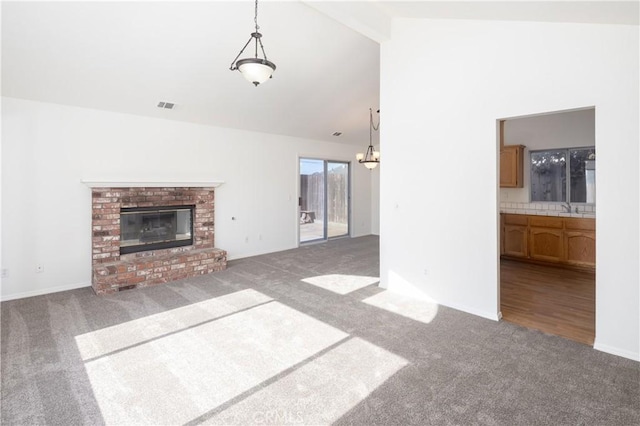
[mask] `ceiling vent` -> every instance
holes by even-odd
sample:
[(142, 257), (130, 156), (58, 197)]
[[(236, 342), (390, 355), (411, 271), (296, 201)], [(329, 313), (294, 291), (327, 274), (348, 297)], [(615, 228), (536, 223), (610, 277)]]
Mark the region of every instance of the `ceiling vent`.
[(175, 103), (166, 102), (160, 101), (157, 106), (158, 108), (167, 109), (173, 109), (175, 105)]

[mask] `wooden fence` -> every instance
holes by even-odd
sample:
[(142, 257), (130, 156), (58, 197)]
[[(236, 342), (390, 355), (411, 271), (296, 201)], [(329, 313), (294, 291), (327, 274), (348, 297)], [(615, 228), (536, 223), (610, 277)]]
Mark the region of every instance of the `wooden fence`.
[[(348, 176), (346, 172), (342, 173), (332, 173), (328, 173), (327, 180), (327, 218), (328, 222), (344, 223), (348, 223)], [(316, 173), (311, 175), (301, 175), (301, 195), (302, 201), (301, 210), (314, 212), (316, 220), (321, 220), (325, 217), (323, 197), (324, 197), (324, 174), (320, 173)]]

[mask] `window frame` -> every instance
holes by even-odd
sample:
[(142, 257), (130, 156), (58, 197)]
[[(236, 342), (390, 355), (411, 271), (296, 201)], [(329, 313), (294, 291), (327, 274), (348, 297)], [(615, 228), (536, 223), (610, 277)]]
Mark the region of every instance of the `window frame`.
[[(570, 174), (571, 157), (570, 152), (573, 150), (593, 150), (595, 155), (596, 149), (595, 145), (591, 146), (585, 146), (553, 148), (549, 148), (530, 150), (528, 159), (529, 163), (529, 182), (528, 186), (529, 198), (529, 203), (561, 204), (568, 203), (572, 205), (574, 204), (588, 206), (595, 206), (595, 202), (593, 203), (575, 201), (571, 202), (571, 172)], [(564, 151), (566, 160), (564, 165), (565, 169), (565, 185), (566, 201), (556, 201), (532, 200), (533, 191), (532, 189), (533, 177), (532, 156), (537, 153), (546, 152), (550, 151)]]

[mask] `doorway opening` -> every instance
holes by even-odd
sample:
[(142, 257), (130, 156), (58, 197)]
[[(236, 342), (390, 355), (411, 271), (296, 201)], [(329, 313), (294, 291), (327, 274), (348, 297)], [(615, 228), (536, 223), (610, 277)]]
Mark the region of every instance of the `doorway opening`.
[(596, 198), (596, 170), (595, 107), (539, 114), (498, 120), (500, 153), (500, 167), (499, 210), (500, 214), (499, 239), (500, 243), (498, 292), (500, 311), (504, 320), (592, 346), (595, 338)]
[(299, 242), (304, 243), (322, 241), (332, 238), (342, 237), (350, 235), (350, 162), (308, 158), (299, 158), (300, 189), (298, 222), (299, 230)]

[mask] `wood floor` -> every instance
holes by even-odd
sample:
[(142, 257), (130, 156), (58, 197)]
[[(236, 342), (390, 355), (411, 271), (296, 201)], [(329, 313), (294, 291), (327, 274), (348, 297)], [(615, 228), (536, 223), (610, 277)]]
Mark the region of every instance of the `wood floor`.
[(595, 334), (595, 273), (578, 271), (550, 266), (545, 266), (503, 259), (501, 263), (501, 310), (504, 320), (593, 346)]

